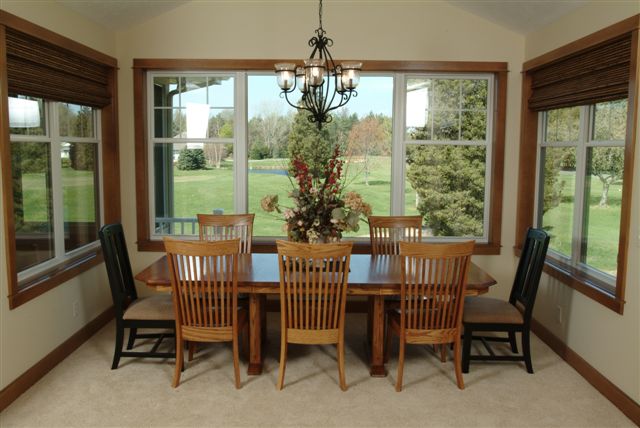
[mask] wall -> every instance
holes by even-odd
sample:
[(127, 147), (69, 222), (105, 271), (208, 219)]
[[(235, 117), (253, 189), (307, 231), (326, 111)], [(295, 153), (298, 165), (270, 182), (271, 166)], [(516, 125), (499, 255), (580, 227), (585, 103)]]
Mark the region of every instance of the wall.
[[(102, 264), (95, 267), (66, 283), (13, 310), (9, 310), (7, 297), (8, 291), (5, 254), (4, 217), (0, 214), (0, 288), (0, 390), (5, 387), (94, 318), (107, 309), (112, 304), (105, 270)], [(54, 2), (23, 2), (2, 0), (2, 9), (109, 55), (115, 56), (115, 39), (113, 33), (88, 21)], [(80, 303), (80, 310), (77, 317), (72, 316), (72, 305), (76, 300)], [(2, 199), (0, 197), (0, 212), (3, 212)]]
[[(630, 397), (640, 404), (640, 221), (640, 143), (636, 142), (630, 238), (630, 246), (627, 259), (628, 272), (626, 278), (626, 302), (623, 316), (619, 315), (559, 282), (545, 275), (540, 286), (534, 317)], [(636, 14), (640, 13), (640, 3), (636, 2), (601, 2), (586, 6), (550, 25), (526, 36), (526, 59), (530, 59)], [(557, 321), (557, 307), (562, 309), (562, 324)], [(636, 126), (640, 136), (640, 122)]]

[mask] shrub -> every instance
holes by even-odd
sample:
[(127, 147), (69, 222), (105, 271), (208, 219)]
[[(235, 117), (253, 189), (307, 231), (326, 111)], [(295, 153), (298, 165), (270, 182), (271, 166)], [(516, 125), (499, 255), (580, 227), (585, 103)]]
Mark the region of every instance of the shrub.
[(188, 149), (186, 148), (182, 150), (181, 149), (177, 163), (177, 168), (180, 170), (196, 170), (205, 169), (206, 165), (206, 161), (203, 149)]

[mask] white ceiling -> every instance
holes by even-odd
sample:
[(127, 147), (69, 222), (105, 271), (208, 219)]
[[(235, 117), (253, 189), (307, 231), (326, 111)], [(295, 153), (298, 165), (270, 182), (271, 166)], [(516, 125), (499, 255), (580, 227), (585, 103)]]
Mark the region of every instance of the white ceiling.
[[(525, 34), (537, 30), (590, 1), (586, 0), (447, 0), (448, 3), (521, 34)], [(112, 30), (120, 30), (140, 23), (169, 11), (189, 1), (190, 0), (57, 0), (58, 2), (84, 16)]]
[(554, 1), (546, 0), (448, 0), (449, 3), (523, 35), (539, 29), (591, 1), (585, 0), (558, 0)]
[(169, 11), (189, 1), (190, 0), (57, 0), (57, 2), (62, 4), (89, 19), (100, 24), (105, 27), (112, 30), (121, 30), (140, 23)]

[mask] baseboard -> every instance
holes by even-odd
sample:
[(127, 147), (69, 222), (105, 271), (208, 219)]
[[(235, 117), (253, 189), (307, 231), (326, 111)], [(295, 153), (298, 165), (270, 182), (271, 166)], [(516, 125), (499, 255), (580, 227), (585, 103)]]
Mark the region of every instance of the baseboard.
[(570, 348), (549, 330), (536, 320), (532, 318), (531, 328), (534, 333), (593, 386), (597, 390), (617, 407), (629, 418), (637, 425), (640, 426), (640, 405), (631, 398), (593, 367), (578, 354)]
[(37, 363), (21, 375), (10, 384), (0, 391), (0, 412), (2, 411), (44, 376), (52, 369), (90, 338), (114, 317), (113, 307), (110, 307), (75, 333), (68, 339), (48, 354)]

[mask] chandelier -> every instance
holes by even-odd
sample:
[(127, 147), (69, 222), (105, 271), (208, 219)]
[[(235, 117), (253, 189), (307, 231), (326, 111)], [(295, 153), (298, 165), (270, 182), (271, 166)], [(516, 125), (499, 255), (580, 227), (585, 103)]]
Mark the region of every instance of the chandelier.
[[(282, 91), (280, 96), (285, 98), (288, 104), (297, 109), (309, 112), (308, 120), (321, 128), (323, 123), (330, 123), (332, 118), (329, 112), (347, 104), (351, 97), (357, 96), (355, 89), (359, 82), (362, 63), (358, 62), (346, 62), (336, 65), (328, 49), (333, 45), (333, 40), (327, 37), (322, 25), (322, 0), (319, 1), (319, 28), (315, 30), (316, 35), (308, 41), (308, 45), (313, 48), (309, 59), (304, 60), (304, 67), (291, 63), (281, 63), (275, 64), (275, 72), (277, 76), (277, 82)], [(298, 103), (292, 103), (290, 97), (297, 87), (303, 95)]]

